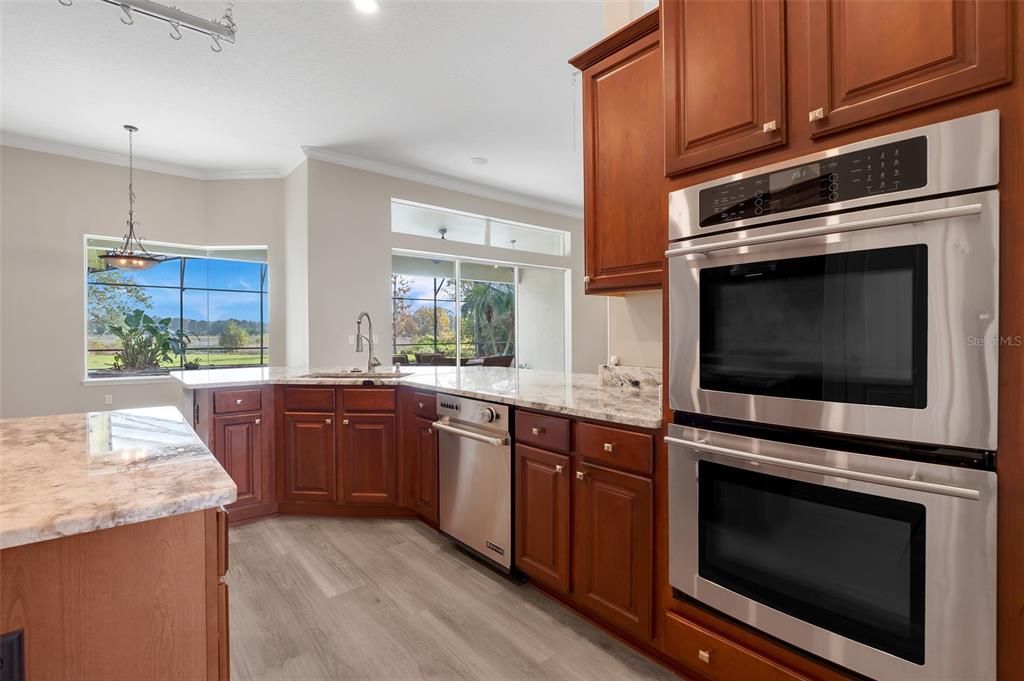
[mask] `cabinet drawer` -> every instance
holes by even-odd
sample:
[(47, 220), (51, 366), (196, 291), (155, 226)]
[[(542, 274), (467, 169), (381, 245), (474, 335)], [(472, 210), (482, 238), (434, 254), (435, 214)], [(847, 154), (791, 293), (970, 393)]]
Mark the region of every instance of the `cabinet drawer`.
[(563, 418), (522, 411), (516, 411), (515, 437), (517, 442), (531, 445), (544, 449), (566, 453), (570, 452), (570, 435), (571, 421)]
[(358, 411), (390, 412), (395, 410), (395, 390), (391, 388), (382, 389), (374, 388), (362, 388), (358, 389), (344, 389), (343, 394), (343, 407), (345, 412)]
[(432, 420), (436, 420), (436, 395), (428, 393), (415, 392), (412, 397), (412, 403), (414, 412), (416, 416)]
[(756, 679), (760, 681), (808, 681), (806, 677), (773, 662), (752, 651), (731, 642), (668, 611), (664, 621), (664, 650), (672, 657), (704, 677), (718, 681), (729, 681), (735, 679)]
[(214, 392), (214, 411), (218, 414), (257, 411), (261, 410), (261, 390), (257, 388), (238, 390), (222, 390)]
[(582, 457), (649, 475), (653, 472), (653, 439), (651, 435), (588, 423), (579, 424), (577, 452)]
[(334, 411), (335, 403), (335, 390), (331, 388), (285, 388), (283, 398), (285, 411), (300, 411), (304, 412), (315, 411)]

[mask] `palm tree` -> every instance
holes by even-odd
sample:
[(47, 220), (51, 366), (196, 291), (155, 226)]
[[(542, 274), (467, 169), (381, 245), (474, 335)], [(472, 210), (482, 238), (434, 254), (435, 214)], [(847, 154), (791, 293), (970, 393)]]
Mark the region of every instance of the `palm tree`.
[[(473, 321), (473, 340), (476, 354), (508, 355), (512, 351), (514, 315), (514, 290), (510, 284), (476, 281), (463, 283), (461, 316), (465, 319), (470, 316)], [(503, 348), (499, 350), (496, 330), (500, 327), (505, 333)], [(490, 348), (484, 349), (484, 328), (485, 324)]]

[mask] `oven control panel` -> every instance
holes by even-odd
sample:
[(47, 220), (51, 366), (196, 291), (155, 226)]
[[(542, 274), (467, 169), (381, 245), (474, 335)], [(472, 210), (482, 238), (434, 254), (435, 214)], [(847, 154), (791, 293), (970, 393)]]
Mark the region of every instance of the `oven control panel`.
[(920, 136), (836, 155), (807, 163), (710, 187), (699, 192), (700, 227), (708, 227), (730, 222), (784, 213), (800, 209), (924, 187), (927, 183), (927, 137)]

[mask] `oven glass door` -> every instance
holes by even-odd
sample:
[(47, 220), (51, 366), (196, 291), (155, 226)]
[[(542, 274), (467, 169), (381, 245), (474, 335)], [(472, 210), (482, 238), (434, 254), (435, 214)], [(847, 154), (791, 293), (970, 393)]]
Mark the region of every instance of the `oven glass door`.
[(913, 245), (711, 267), (700, 270), (700, 383), (701, 389), (799, 399), (921, 409), (927, 405), (927, 381), (928, 247)]
[(918, 664), (924, 663), (926, 510), (922, 504), (841, 490), (703, 461), (699, 462), (698, 571), (700, 577), (817, 626)]

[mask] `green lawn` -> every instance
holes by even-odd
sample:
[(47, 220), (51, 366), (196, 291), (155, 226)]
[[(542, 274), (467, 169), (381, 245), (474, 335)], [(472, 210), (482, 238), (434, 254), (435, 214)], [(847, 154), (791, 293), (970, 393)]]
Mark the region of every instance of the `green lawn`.
[[(260, 353), (251, 351), (242, 351), (235, 353), (218, 353), (189, 355), (189, 359), (198, 359), (202, 368), (213, 367), (245, 365), (260, 365)], [(87, 367), (89, 371), (112, 368), (114, 355), (110, 354), (92, 352), (88, 354)], [(165, 364), (166, 368), (178, 369), (178, 361)]]

